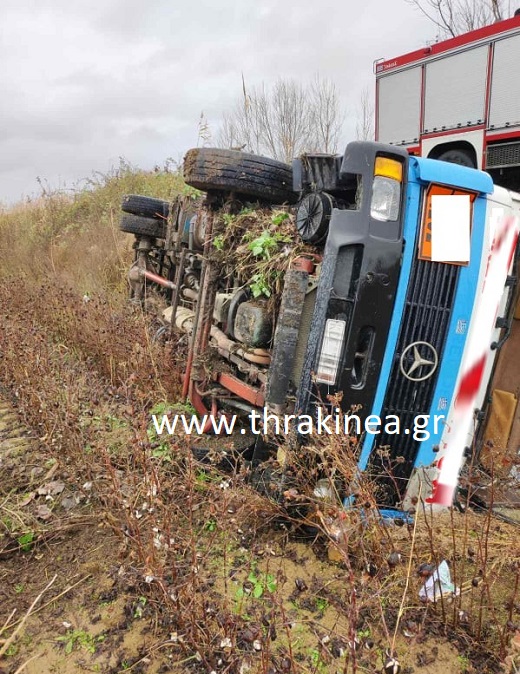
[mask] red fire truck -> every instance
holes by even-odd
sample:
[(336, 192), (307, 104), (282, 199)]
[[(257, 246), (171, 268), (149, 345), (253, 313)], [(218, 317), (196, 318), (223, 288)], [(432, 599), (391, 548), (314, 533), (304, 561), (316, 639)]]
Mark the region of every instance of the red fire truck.
[(520, 15), (391, 59), (376, 62), (376, 140), (404, 147), (410, 154), (449, 161), (486, 170), (490, 173), (495, 183), (518, 191), (520, 187)]

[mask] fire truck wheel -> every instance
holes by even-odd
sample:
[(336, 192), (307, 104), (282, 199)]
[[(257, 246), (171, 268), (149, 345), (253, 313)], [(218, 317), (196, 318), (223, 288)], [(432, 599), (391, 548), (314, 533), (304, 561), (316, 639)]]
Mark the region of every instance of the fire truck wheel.
[(121, 231), (141, 236), (147, 236), (155, 238), (164, 238), (166, 233), (166, 221), (124, 213), (121, 218), (120, 225), (120, 229)]
[(123, 196), (121, 206), (122, 211), (139, 216), (161, 220), (167, 218), (169, 213), (169, 202), (164, 200), (140, 195), (131, 194)]
[(268, 158), (233, 150), (228, 150), (209, 148), (197, 148), (189, 150), (184, 159), (184, 178), (187, 184), (203, 191), (235, 192), (240, 195), (252, 197), (271, 203), (296, 202), (297, 196), (292, 189), (292, 167), (282, 162)]
[(475, 162), (471, 156), (469, 152), (459, 149), (452, 149), (444, 152), (436, 158), (439, 160), (449, 162), (472, 168), (477, 168)]

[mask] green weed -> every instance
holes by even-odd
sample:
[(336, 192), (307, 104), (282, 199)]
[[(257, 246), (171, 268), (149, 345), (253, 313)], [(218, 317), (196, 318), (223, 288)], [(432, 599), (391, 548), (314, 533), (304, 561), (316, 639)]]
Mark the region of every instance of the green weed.
[(18, 537), (17, 541), (21, 548), (23, 552), (28, 552), (31, 548), (35, 538), (35, 532), (29, 531), (24, 533)]
[(206, 522), (205, 527), (206, 531), (210, 532), (214, 532), (217, 528), (217, 524), (216, 520), (212, 518)]
[(322, 657), (320, 651), (316, 649), (312, 649), (309, 655), (311, 663), (315, 672), (327, 672), (327, 666)]
[(261, 273), (257, 273), (252, 276), (251, 282), (249, 286), (255, 299), (263, 295), (267, 297), (271, 297), (271, 290), (265, 275)]
[(272, 219), (272, 223), (277, 226), (281, 225), (284, 222), (290, 218), (289, 213), (285, 211), (284, 211), (273, 214)]
[(147, 603), (147, 601), (146, 597), (140, 596), (137, 601), (134, 610), (134, 618), (138, 618), (138, 619), (142, 618), (143, 614), (143, 611)]
[(315, 600), (315, 605), (317, 610), (321, 613), (322, 613), (328, 608), (329, 604), (329, 603), (325, 598), (321, 597), (316, 597)]
[(95, 637), (83, 630), (77, 630), (68, 630), (67, 634), (57, 638), (57, 641), (64, 644), (64, 651), (68, 656), (76, 647), (84, 650), (91, 654), (96, 653), (97, 644), (105, 640), (104, 634)]
[(469, 670), (471, 665), (470, 661), (468, 657), (463, 655), (458, 655), (457, 658), (457, 663), (460, 669), (460, 674), (464, 674)]
[(260, 574), (254, 567), (249, 574), (246, 582), (242, 587), (238, 589), (235, 595), (237, 599), (242, 599), (249, 595), (255, 599), (258, 599), (262, 597), (267, 590), (271, 594), (276, 591), (277, 585), (275, 577), (270, 573)]
[(223, 250), (224, 246), (225, 240), (223, 235), (218, 235), (214, 237), (213, 241), (213, 245), (216, 249), (220, 251)]
[(248, 248), (252, 253), (255, 256), (265, 260), (270, 259), (273, 253), (278, 250), (279, 243), (283, 242), (287, 242), (290, 240), (285, 236), (278, 233), (273, 234), (266, 230), (263, 233), (248, 244)]

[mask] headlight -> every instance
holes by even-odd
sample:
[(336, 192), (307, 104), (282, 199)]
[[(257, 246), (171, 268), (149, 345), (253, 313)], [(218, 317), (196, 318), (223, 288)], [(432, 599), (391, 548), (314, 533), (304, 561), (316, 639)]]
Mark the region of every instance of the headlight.
[(375, 175), (373, 181), (371, 207), (371, 217), (381, 221), (397, 221), (399, 216), (399, 211), (401, 192), (401, 183), (394, 179)]

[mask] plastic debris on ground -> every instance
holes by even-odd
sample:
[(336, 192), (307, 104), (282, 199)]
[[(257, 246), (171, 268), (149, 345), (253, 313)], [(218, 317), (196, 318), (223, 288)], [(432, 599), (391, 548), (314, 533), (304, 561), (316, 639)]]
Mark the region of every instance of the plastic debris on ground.
[(447, 563), (444, 559), (435, 569), (427, 579), (419, 591), (419, 598), (424, 602), (436, 602), (442, 598), (449, 598), (460, 595), (460, 590), (452, 583), (450, 570)]
[[(396, 508), (375, 508), (371, 509), (361, 508), (360, 512), (363, 523), (368, 522), (376, 518), (379, 518), (382, 524), (392, 526), (413, 525), (414, 519), (410, 513)], [(354, 497), (346, 497), (343, 501), (343, 506), (347, 511), (354, 507)]]

